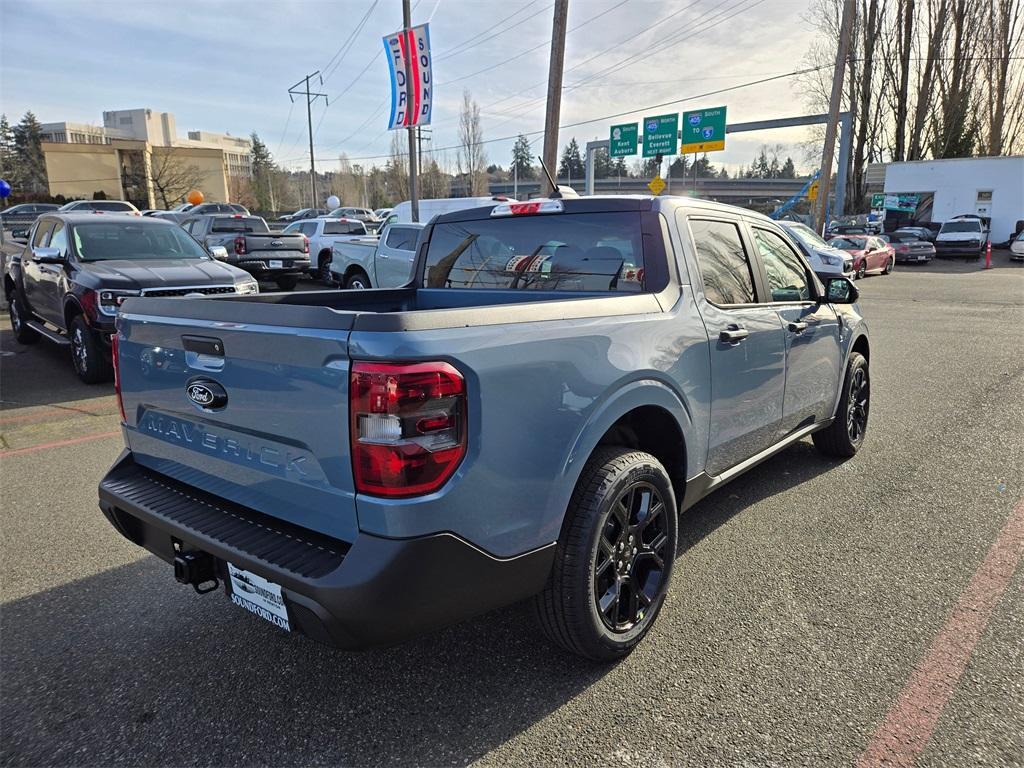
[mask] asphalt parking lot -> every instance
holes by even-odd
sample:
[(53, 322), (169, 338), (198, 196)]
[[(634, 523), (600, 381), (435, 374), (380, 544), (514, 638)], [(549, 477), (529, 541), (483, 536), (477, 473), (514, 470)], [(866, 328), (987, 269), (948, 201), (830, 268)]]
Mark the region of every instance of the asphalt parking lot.
[(844, 464), (822, 459), (807, 439), (712, 495), (686, 514), (672, 592), (647, 642), (618, 666), (593, 666), (540, 640), (524, 606), (506, 609), (395, 648), (349, 655), (284, 633), (231, 605), (220, 593), (202, 596), (174, 582), (170, 567), (120, 538), (96, 509), (96, 483), (120, 450), (117, 409), (110, 387), (80, 385), (64, 352), (50, 345), (18, 346), (3, 320), (0, 431), (2, 593), (0, 663), (2, 765), (283, 765), (458, 764), (523, 765), (876, 765), (886, 756), (927, 766), (1024, 764), (1024, 475), (1024, 265), (1010, 263), (1002, 251), (990, 271), (952, 261), (907, 267), (859, 282), (872, 334), (872, 407), (866, 446)]

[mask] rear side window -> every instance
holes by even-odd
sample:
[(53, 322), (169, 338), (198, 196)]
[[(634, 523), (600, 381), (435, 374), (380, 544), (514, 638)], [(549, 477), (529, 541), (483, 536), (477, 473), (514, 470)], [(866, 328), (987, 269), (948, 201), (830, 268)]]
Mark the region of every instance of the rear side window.
[(88, 205), (92, 210), (105, 211), (128, 212), (132, 211), (133, 209), (130, 205), (122, 202), (93, 201)]
[(236, 232), (267, 233), (268, 229), (264, 221), (258, 217), (231, 217), (227, 218), (219, 218), (213, 220), (211, 232)]
[(386, 246), (393, 249), (410, 251), (414, 251), (420, 230), (418, 228), (402, 227), (393, 227), (389, 230), (386, 242)]
[(324, 226), (324, 234), (349, 235), (366, 234), (365, 226), (359, 222), (327, 222)]
[(434, 288), (477, 288), (535, 290), (640, 292), (646, 289), (640, 212), (611, 212), (520, 216), (442, 223), (434, 225), (426, 258), (424, 286)]
[(748, 304), (755, 302), (755, 291), (750, 262), (743, 246), (738, 227), (735, 223), (718, 221), (691, 219), (689, 223), (696, 250), (697, 261), (703, 281), (705, 296), (709, 302), (719, 305)]

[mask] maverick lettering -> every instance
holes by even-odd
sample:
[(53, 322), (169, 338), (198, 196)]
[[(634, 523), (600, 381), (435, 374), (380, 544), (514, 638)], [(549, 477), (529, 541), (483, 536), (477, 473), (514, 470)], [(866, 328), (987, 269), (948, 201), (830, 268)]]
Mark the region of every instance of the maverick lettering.
[(164, 439), (234, 460), (276, 470), (282, 474), (292, 473), (303, 478), (310, 477), (310, 467), (308, 458), (288, 450), (267, 445), (243, 438), (227, 437), (209, 429), (205, 425), (181, 421), (150, 411), (145, 414), (138, 427), (140, 431), (158, 436)]

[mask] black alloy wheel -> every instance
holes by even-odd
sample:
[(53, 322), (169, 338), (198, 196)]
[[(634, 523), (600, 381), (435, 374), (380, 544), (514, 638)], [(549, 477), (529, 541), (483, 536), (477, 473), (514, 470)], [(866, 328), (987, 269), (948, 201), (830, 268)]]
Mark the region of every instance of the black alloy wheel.
[(853, 371), (850, 380), (847, 404), (847, 431), (851, 443), (858, 444), (862, 441), (867, 427), (869, 404), (869, 384), (866, 368), (860, 367)]
[(630, 631), (640, 623), (662, 593), (667, 574), (666, 561), (675, 555), (668, 549), (671, 541), (666, 522), (668, 512), (662, 496), (654, 486), (646, 482), (638, 482), (625, 489), (611, 507), (604, 522), (595, 552), (594, 575), (594, 598), (598, 613), (606, 627), (613, 632), (622, 633)]

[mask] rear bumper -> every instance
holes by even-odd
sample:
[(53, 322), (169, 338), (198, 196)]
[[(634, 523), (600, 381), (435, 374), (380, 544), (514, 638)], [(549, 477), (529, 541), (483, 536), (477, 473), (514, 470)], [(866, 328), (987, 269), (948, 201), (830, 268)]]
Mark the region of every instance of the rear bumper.
[(255, 277), (269, 279), (290, 275), (300, 275), (310, 271), (311, 263), (309, 259), (298, 259), (284, 262), (283, 266), (279, 268), (270, 268), (268, 264), (270, 257), (263, 259), (240, 259), (239, 261), (230, 263), (244, 270)]
[(545, 585), (554, 556), (554, 544), (508, 559), (496, 558), (453, 535), (444, 533), (410, 539), (389, 539), (362, 533), (350, 544), (260, 514), (138, 466), (126, 450), (99, 484), (99, 505), (105, 516), (124, 537), (170, 563), (182, 551), (200, 551), (212, 555), (222, 576), (228, 562), (280, 585), (292, 627), (320, 641), (350, 649), (391, 644), (536, 594)]
[(930, 252), (906, 253), (897, 253), (895, 258), (898, 263), (902, 263), (907, 262), (911, 263), (918, 262), (926, 262), (931, 260), (935, 254), (929, 251)]

